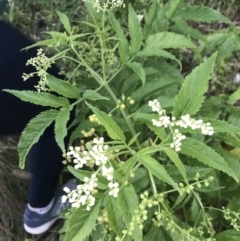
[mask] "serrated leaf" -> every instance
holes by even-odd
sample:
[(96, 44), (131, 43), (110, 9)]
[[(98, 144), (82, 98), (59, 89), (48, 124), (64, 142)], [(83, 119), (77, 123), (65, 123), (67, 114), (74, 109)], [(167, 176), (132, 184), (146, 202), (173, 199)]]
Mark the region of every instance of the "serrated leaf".
[[(123, 186), (118, 195), (117, 201), (119, 205), (120, 212), (123, 216), (124, 221), (127, 227), (128, 227), (133, 218), (135, 214), (134, 211), (138, 209), (138, 199), (135, 191), (132, 185), (127, 185), (129, 186)], [(137, 227), (136, 226), (132, 236), (135, 241), (141, 241), (142, 239), (142, 234), (141, 230)]]
[(95, 127), (99, 124), (95, 123), (89, 121), (91, 120), (85, 120), (81, 121), (79, 125), (73, 130), (75, 131), (72, 131), (70, 139), (70, 144), (76, 139), (84, 136), (83, 135), (81, 132), (81, 131), (86, 130), (90, 130), (90, 129)]
[(156, 20), (158, 9), (158, 1), (156, 0), (154, 0), (150, 7), (148, 12), (147, 13), (145, 17), (145, 23), (143, 33), (144, 31), (144, 37), (148, 36), (151, 30), (152, 30), (152, 26), (154, 22), (155, 18)]
[[(188, 166), (184, 165), (185, 170), (186, 170), (188, 182), (189, 181), (195, 180), (196, 173), (199, 172), (199, 173), (202, 178), (207, 176), (208, 174), (210, 175), (213, 170), (213, 169), (208, 167), (206, 168), (195, 166)], [(165, 168), (168, 173), (176, 182), (180, 182), (184, 181), (184, 179), (178, 168), (174, 165), (166, 165)]]
[(180, 4), (184, 1), (182, 0), (170, 0), (169, 2), (168, 0), (168, 5), (166, 10), (165, 15), (167, 19), (170, 19), (172, 16), (176, 11), (179, 8)]
[(130, 157), (127, 161), (125, 161), (123, 165), (122, 164), (118, 170), (117, 170), (118, 172), (122, 170), (124, 171), (124, 180), (122, 181), (123, 183), (128, 180), (130, 172), (131, 172), (133, 168), (136, 165), (137, 161), (137, 157), (135, 156)]
[(165, 151), (165, 152), (170, 159), (176, 166), (182, 175), (186, 183), (187, 183), (187, 177), (185, 168), (177, 153), (172, 149), (168, 148), (167, 148), (163, 150)]
[(154, 126), (152, 123), (152, 119), (157, 119), (158, 117), (158, 115), (154, 114), (135, 113), (131, 115), (131, 117), (144, 123), (162, 140), (166, 137), (166, 133), (164, 128)]
[(98, 20), (101, 18), (101, 14), (97, 9), (92, 3), (93, 2), (85, 1), (84, 4), (86, 6), (88, 14), (90, 15), (93, 20), (94, 24), (96, 25), (100, 25), (101, 23), (102, 22)]
[(190, 20), (192, 21), (209, 23), (217, 21), (224, 22), (230, 24), (232, 23), (228, 18), (223, 15), (218, 11), (208, 7), (202, 6), (188, 6), (184, 8), (182, 8), (174, 14), (174, 17), (181, 17), (186, 20)]
[(216, 133), (233, 133), (240, 134), (240, 128), (237, 126), (235, 126), (225, 121), (213, 119), (214, 118), (202, 118), (202, 119), (204, 122), (205, 123), (209, 122), (213, 128), (215, 134)]
[(237, 89), (237, 90), (232, 93), (229, 97), (228, 103), (231, 105), (234, 105), (239, 99), (240, 101), (240, 88)]
[(170, 32), (160, 32), (149, 36), (146, 42), (145, 48), (143, 49), (151, 49), (155, 50), (156, 49), (175, 48), (196, 48), (196, 47), (192, 42), (182, 35), (177, 34)]
[(142, 29), (140, 25), (140, 22), (138, 18), (136, 13), (132, 7), (131, 4), (129, 4), (128, 9), (128, 20), (129, 34), (131, 39), (130, 44), (130, 49), (131, 55), (135, 55), (140, 49), (142, 40)]
[(80, 96), (78, 89), (70, 83), (66, 81), (64, 81), (53, 76), (48, 74), (47, 77), (47, 81), (48, 81), (47, 85), (49, 86), (51, 90), (55, 91), (55, 92), (68, 98), (79, 98)]
[(143, 67), (140, 63), (134, 62), (128, 62), (126, 65), (134, 71), (139, 77), (142, 81), (142, 85), (145, 85), (146, 81), (146, 75)]
[(71, 34), (71, 26), (68, 18), (67, 15), (58, 11), (57, 10), (58, 17), (59, 15), (60, 20), (64, 27), (66, 31), (70, 34)]
[(139, 162), (147, 168), (149, 172), (159, 179), (169, 184), (174, 187), (174, 188), (179, 189), (177, 184), (174, 181), (169, 175), (163, 166), (153, 158), (152, 157), (147, 155), (144, 155), (140, 157)]
[[(199, 216), (202, 210), (196, 197), (194, 197), (192, 201), (191, 208), (190, 207), (191, 213), (191, 219), (195, 224), (196, 225), (198, 224), (194, 222), (197, 222), (199, 220)], [(195, 193), (195, 195), (197, 195), (200, 200), (201, 200), (201, 199), (198, 193)]]
[(155, 49), (147, 48), (143, 50), (139, 52), (138, 52), (136, 56), (139, 57), (149, 57), (156, 56), (165, 58), (173, 60), (177, 62), (180, 66), (181, 67), (182, 67), (181, 63), (175, 56), (168, 52), (164, 50), (160, 49)]
[(38, 42), (24, 48), (22, 49), (26, 50), (37, 47), (42, 46), (47, 46), (56, 44), (56, 40), (54, 39), (47, 39), (39, 41)]
[(65, 148), (64, 139), (66, 137), (67, 133), (67, 124), (69, 120), (70, 116), (70, 113), (73, 107), (71, 106), (67, 107), (63, 107), (58, 114), (55, 121), (55, 128), (54, 126), (55, 138), (57, 143), (61, 149), (64, 154), (66, 152)]
[(211, 73), (213, 70), (216, 57), (217, 53), (215, 53), (207, 60), (194, 69), (185, 79), (180, 90), (173, 107), (173, 115), (177, 118), (181, 117), (183, 115), (187, 114), (191, 115), (197, 113), (201, 107), (202, 104), (204, 100), (204, 95), (208, 88), (208, 84), (210, 77)]
[(240, 232), (234, 229), (229, 229), (231, 230), (226, 230), (220, 233), (214, 237), (216, 240), (217, 241), (239, 241), (240, 239)]
[[(89, 171), (78, 169), (73, 168), (75, 167), (69, 166), (67, 167), (70, 172), (77, 178), (83, 182), (85, 177), (89, 177), (90, 178), (93, 173), (90, 171)], [(99, 174), (97, 174), (97, 178), (98, 180), (97, 182), (98, 186), (96, 186), (100, 189), (104, 190), (108, 189), (108, 183), (107, 179), (102, 176)]]
[(192, 157), (197, 159), (201, 162), (213, 168), (221, 171), (224, 172), (235, 179), (237, 181), (235, 182), (240, 182), (236, 176), (229, 166), (227, 164), (220, 154), (219, 154), (213, 150), (213, 149), (201, 142), (193, 139), (187, 138), (186, 139), (182, 141), (181, 151), (180, 152), (184, 154)]
[(144, 241), (173, 241), (166, 231), (165, 231), (160, 227), (153, 226), (150, 230), (146, 235), (144, 238)]
[(135, 91), (131, 94), (131, 97), (134, 99), (135, 103), (139, 101), (154, 95), (154, 94), (159, 93), (163, 90), (174, 85), (180, 85), (181, 83), (169, 77), (165, 76), (165, 78), (160, 78), (156, 80), (147, 82), (146, 84)]
[(74, 211), (68, 220), (66, 234), (66, 241), (84, 241), (87, 236), (89, 236), (95, 227), (96, 223), (96, 220), (98, 216), (101, 199), (100, 199), (90, 211), (85, 210), (86, 206), (83, 206), (78, 209), (74, 210)]
[(131, 139), (128, 144), (128, 146), (130, 146), (136, 141), (138, 137), (141, 133), (138, 133), (134, 135)]
[(32, 103), (33, 104), (44, 106), (48, 106), (56, 108), (59, 107), (71, 105), (70, 104), (68, 100), (68, 99), (62, 97), (58, 97), (52, 94), (48, 93), (39, 92), (26, 90), (27, 91), (12, 90), (4, 89), (3, 91), (10, 93), (19, 98), (23, 101)]
[(87, 99), (95, 101), (98, 100), (110, 100), (106, 97), (101, 95), (97, 92), (94, 90), (85, 90), (83, 94), (82, 99)]
[[(202, 40), (203, 42), (207, 42), (206, 37), (207, 36), (205, 36), (198, 30), (189, 26), (186, 20), (185, 20), (181, 17), (174, 17), (172, 20), (175, 22), (176, 26), (176, 27), (180, 28), (180, 29), (185, 35), (186, 33), (188, 37), (189, 36), (198, 40)], [(173, 30), (175, 30), (174, 25), (172, 29)]]
[(116, 234), (121, 237), (122, 235), (122, 231), (124, 227), (124, 226), (122, 222), (122, 217), (121, 217), (118, 205), (116, 199), (109, 195), (108, 194), (105, 198), (105, 207), (107, 212), (108, 220), (111, 226), (111, 227)]
[(124, 143), (126, 140), (124, 134), (121, 129), (113, 119), (105, 113), (96, 108), (89, 104), (87, 104), (91, 109), (97, 117), (101, 124), (102, 125), (104, 126), (108, 134), (112, 139), (117, 140), (122, 140)]
[(122, 28), (119, 22), (115, 17), (112, 11), (108, 11), (109, 19), (111, 24), (117, 35), (119, 41), (119, 45), (118, 46), (120, 58), (122, 63), (126, 63), (129, 58), (129, 44), (125, 36)]
[(25, 161), (28, 154), (33, 145), (38, 142), (39, 139), (45, 130), (56, 118), (59, 112), (60, 111), (54, 110), (47, 110), (37, 115), (35, 118), (31, 119), (23, 131), (20, 138), (18, 146), (19, 160), (19, 167), (23, 169), (25, 165)]

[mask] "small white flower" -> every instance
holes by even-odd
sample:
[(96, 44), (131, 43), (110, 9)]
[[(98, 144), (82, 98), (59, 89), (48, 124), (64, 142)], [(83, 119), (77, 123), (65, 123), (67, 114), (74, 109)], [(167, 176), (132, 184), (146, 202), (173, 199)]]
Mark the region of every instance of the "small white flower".
[(118, 183), (114, 183), (112, 182), (108, 184), (109, 190), (110, 188), (109, 195), (112, 196), (116, 198), (118, 196), (119, 190), (119, 184)]
[(141, 22), (144, 16), (144, 15), (137, 14), (139, 15), (137, 15), (139, 22)]
[(62, 203), (65, 203), (67, 200), (68, 199), (67, 196), (63, 195), (62, 198)]
[(68, 187), (64, 187), (63, 190), (64, 192), (69, 193), (70, 193), (70, 189)]
[(113, 167), (111, 167), (107, 168), (106, 166), (102, 166), (102, 170), (101, 168), (102, 172), (102, 176), (106, 177), (108, 181), (114, 180), (113, 179), (113, 171), (114, 171)]

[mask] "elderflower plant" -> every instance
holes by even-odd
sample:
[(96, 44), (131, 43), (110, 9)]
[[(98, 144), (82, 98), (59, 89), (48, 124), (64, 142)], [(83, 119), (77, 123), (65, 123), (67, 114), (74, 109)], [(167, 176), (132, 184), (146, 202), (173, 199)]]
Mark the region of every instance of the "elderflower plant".
[(154, 126), (166, 128), (170, 128), (173, 137), (173, 141), (170, 145), (170, 147), (174, 149), (177, 152), (181, 150), (181, 141), (185, 139), (187, 137), (181, 133), (177, 127), (186, 128), (190, 128), (193, 130), (200, 129), (202, 134), (210, 136), (214, 134), (214, 132), (213, 128), (209, 122), (207, 123), (203, 123), (203, 120), (196, 120), (190, 117), (190, 115), (188, 114), (181, 116), (177, 121), (176, 117), (170, 117), (166, 115), (166, 111), (162, 108), (158, 100), (154, 99), (153, 101), (149, 101), (148, 104), (151, 108), (153, 112), (157, 112), (159, 116), (159, 119), (152, 119), (152, 122)]

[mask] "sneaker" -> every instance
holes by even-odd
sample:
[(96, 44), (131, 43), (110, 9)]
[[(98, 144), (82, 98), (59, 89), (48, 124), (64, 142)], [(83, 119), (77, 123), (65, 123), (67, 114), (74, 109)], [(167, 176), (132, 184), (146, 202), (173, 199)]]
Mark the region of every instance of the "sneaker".
[(77, 185), (76, 179), (71, 179), (73, 180), (68, 181), (65, 185), (56, 191), (54, 198), (53, 204), (49, 211), (47, 213), (43, 214), (39, 214), (30, 210), (28, 206), (27, 204), (27, 206), (24, 213), (24, 229), (29, 233), (34, 235), (38, 235), (43, 233), (47, 231), (57, 220), (62, 218), (60, 215), (62, 211), (65, 211), (69, 206), (69, 202), (62, 203), (62, 196), (66, 194), (63, 190), (64, 187), (68, 187), (71, 191), (72, 190), (76, 189)]

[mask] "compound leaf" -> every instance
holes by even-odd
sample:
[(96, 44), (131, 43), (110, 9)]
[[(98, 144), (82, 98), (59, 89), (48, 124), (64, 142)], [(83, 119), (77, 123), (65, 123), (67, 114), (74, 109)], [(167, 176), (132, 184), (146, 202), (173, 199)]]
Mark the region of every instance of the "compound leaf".
[(19, 160), (19, 164), (20, 168), (24, 168), (26, 158), (31, 148), (34, 144), (38, 142), (39, 139), (45, 130), (56, 118), (59, 112), (59, 111), (55, 110), (51, 109), (53, 110), (48, 110), (43, 112), (39, 114), (28, 123), (26, 127), (22, 133), (18, 146)]

